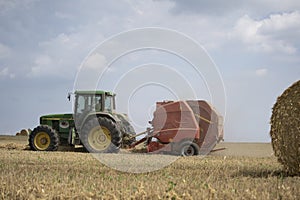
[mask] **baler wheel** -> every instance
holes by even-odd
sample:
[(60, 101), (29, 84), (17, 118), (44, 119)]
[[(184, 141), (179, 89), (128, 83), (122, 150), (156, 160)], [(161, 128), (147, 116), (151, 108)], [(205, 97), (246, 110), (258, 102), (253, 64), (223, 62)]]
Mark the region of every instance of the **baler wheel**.
[(29, 137), (29, 144), (31, 149), (37, 151), (55, 151), (58, 149), (59, 143), (59, 137), (55, 130), (50, 127), (46, 125), (41, 125), (37, 127), (31, 132), (31, 133)]
[(189, 141), (184, 141), (180, 146), (180, 155), (183, 156), (190, 156), (199, 155), (200, 148), (199, 147), (196, 143)]

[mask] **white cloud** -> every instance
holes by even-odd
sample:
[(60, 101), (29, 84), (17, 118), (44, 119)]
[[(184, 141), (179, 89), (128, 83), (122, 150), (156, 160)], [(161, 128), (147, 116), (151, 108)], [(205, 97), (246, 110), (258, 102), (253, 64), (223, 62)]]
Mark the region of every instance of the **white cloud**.
[(75, 34), (71, 35), (73, 34), (68, 35), (64, 33), (60, 33), (59, 35), (46, 41), (40, 42), (39, 45), (40, 47), (48, 49), (53, 47), (62, 46), (65, 48), (70, 48), (68, 49), (76, 48), (78, 45), (77, 39)]
[(9, 56), (11, 52), (11, 49), (9, 47), (5, 45), (0, 43), (0, 59), (4, 58)]
[(256, 75), (260, 77), (267, 75), (268, 71), (266, 68), (260, 68), (262, 69), (257, 69), (255, 72)]
[(294, 11), (296, 12), (287, 13), (277, 14), (270, 15), (270, 17), (266, 19), (262, 20), (262, 24), (261, 31), (264, 33), (271, 33), (274, 31), (284, 31), (290, 29), (299, 29), (300, 23), (300, 15), (298, 11)]
[(286, 12), (300, 9), (300, 4), (299, 0), (284, 0), (286, 1), (278, 0), (255, 0), (247, 1), (225, 0), (227, 1), (217, 0), (206, 1), (200, 0), (191, 0), (187, 3), (181, 0), (169, 0), (174, 3), (174, 5), (171, 10), (172, 13), (178, 14), (190, 14), (194, 13), (211, 16), (212, 15), (218, 16), (220, 18), (226, 16), (244, 13), (250, 16), (259, 17), (264, 16), (268, 13), (275, 13)]
[(51, 58), (47, 55), (40, 55), (40, 56), (36, 58), (35, 63), (37, 66), (47, 65), (51, 64)]
[(55, 70), (51, 69), (52, 63), (53, 63), (51, 58), (47, 55), (39, 55), (34, 61), (34, 65), (31, 69), (30, 73), (27, 75), (31, 77), (33, 76), (48, 75), (53, 74), (54, 71), (55, 73)]
[(0, 0), (0, 14), (3, 14), (14, 9), (19, 8), (29, 8), (33, 3), (37, 1), (38, 0), (24, 0), (20, 1), (16, 0)]
[(87, 59), (84, 66), (85, 68), (95, 70), (100, 70), (104, 68), (106, 66), (107, 62), (106, 58), (101, 54), (97, 53), (93, 53), (95, 54), (90, 55)]
[(5, 68), (0, 71), (0, 76), (7, 76), (8, 72), (8, 68)]
[(57, 18), (64, 19), (68, 19), (66, 20), (70, 19), (73, 19), (74, 17), (74, 16), (67, 13), (61, 12), (55, 12), (54, 16), (55, 15)]
[(64, 33), (61, 33), (56, 36), (45, 41), (39, 42), (40, 52), (36, 56), (34, 60), (33, 66), (28, 74), (29, 77), (36, 76), (50, 76), (66, 78), (73, 78), (77, 71), (76, 71), (78, 67), (91, 48), (95, 46), (95, 44), (91, 45), (90, 40), (100, 36), (102, 40), (102, 35), (98, 34), (97, 36), (97, 32), (90, 34), (90, 29), (83, 29), (73, 33), (68, 34)]
[(7, 77), (12, 79), (15, 78), (15, 74), (10, 72), (8, 68), (7, 67), (3, 68), (0, 72), (0, 78), (3, 77), (1, 78), (6, 78)]
[(290, 38), (286, 36), (290, 35), (289, 32), (299, 33), (300, 29), (300, 15), (298, 11), (294, 11), (296, 12), (270, 15), (269, 17), (261, 20), (255, 20), (246, 15), (238, 20), (231, 35), (232, 39), (238, 38), (239, 39), (248, 46), (248, 48), (256, 51), (263, 52), (279, 52), (287, 54), (293, 54), (297, 52), (297, 48), (294, 44), (299, 40), (299, 34), (292, 34)]

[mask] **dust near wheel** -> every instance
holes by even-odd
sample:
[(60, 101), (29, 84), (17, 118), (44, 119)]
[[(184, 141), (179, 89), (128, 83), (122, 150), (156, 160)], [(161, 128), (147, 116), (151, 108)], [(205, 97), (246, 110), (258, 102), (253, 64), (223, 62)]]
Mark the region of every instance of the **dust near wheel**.
[(94, 153), (116, 153), (119, 151), (121, 144), (122, 140), (121, 133), (116, 126), (116, 124), (110, 119), (102, 117), (98, 117), (100, 118), (95, 118), (91, 119), (84, 124), (82, 129), (80, 135), (81, 140), (84, 146), (89, 152)]
[(32, 150), (39, 151), (55, 151), (58, 149), (59, 143), (59, 137), (55, 130), (50, 127), (46, 125), (40, 125), (33, 130), (29, 136), (29, 145)]
[(189, 141), (184, 141), (186, 142), (182, 142), (182, 144), (181, 144), (179, 149), (180, 151), (180, 155), (183, 156), (190, 156), (199, 155), (199, 151), (200, 151), (199, 147), (196, 143)]
[(136, 133), (133, 127), (128, 123), (124, 125), (123, 128), (124, 129), (123, 132), (123, 137), (122, 148), (124, 148), (128, 147), (135, 142), (136, 142), (136, 138), (135, 137)]

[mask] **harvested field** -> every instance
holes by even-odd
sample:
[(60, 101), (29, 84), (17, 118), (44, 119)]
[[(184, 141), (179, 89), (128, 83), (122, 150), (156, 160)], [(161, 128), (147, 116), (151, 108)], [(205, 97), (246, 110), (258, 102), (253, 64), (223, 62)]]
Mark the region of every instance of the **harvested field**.
[[(0, 188), (0, 199), (253, 199), (300, 199), (300, 176), (288, 176), (283, 172), (282, 168), (270, 151), (270, 144), (242, 144), (226, 143), (218, 145), (227, 146), (226, 150), (212, 153), (204, 158), (196, 157), (181, 157), (170, 165), (158, 171), (138, 174), (116, 171), (102, 164), (89, 153), (61, 151), (55, 152), (40, 152), (26, 151), (19, 148), (14, 149), (2, 147), (8, 144), (26, 145), (26, 141), (16, 137), (11, 139), (0, 137), (0, 160), (1, 183)], [(259, 148), (254, 155), (248, 155), (251, 147), (255, 149)], [(134, 158), (135, 154), (121, 154), (129, 159)], [(106, 154), (106, 159), (114, 159), (115, 154)], [(155, 155), (164, 159), (173, 156)], [(236, 151), (240, 152), (233, 155)]]
[(230, 156), (238, 156), (257, 157), (269, 157), (274, 155), (271, 144), (269, 143), (220, 143), (214, 148), (216, 149), (220, 149), (225, 148), (225, 150), (213, 152), (212, 151), (211, 155)]

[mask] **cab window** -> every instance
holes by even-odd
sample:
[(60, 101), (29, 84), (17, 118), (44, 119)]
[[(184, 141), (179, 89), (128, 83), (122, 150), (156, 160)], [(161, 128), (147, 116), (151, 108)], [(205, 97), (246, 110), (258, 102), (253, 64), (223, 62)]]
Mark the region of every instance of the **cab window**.
[(95, 95), (95, 111), (97, 112), (102, 111), (102, 100), (101, 95), (97, 95), (96, 97)]
[(106, 96), (105, 99), (105, 110), (110, 111), (114, 110), (113, 109), (113, 96)]
[(88, 97), (82, 96), (78, 96), (76, 104), (76, 113), (81, 113), (85, 110), (86, 104), (86, 98)]

